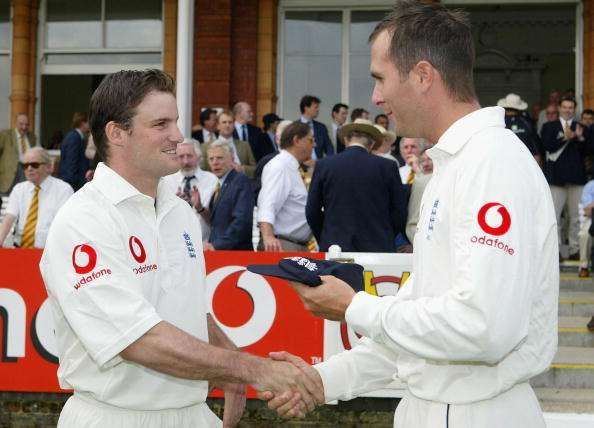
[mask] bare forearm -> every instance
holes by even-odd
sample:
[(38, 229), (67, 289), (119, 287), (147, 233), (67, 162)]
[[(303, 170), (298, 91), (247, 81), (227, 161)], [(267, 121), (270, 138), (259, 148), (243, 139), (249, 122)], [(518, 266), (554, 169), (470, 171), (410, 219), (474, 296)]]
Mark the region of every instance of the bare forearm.
[(260, 222), (259, 224), (261, 233), (263, 237), (273, 237), (275, 236), (272, 224), (265, 222)]
[(0, 225), (0, 247), (2, 247), (5, 240), (14, 223), (15, 219), (15, 217), (14, 216), (10, 214), (6, 214), (1, 224)]
[(185, 379), (206, 380), (218, 383), (245, 383), (250, 384), (255, 382), (262, 365), (262, 359), (252, 355), (233, 350), (228, 350), (211, 345), (192, 336), (163, 320), (119, 354), (125, 359), (166, 374)]
[(233, 350), (238, 350), (238, 348), (220, 328), (216, 323), (213, 318), (211, 314), (207, 314), (207, 320), (209, 339), (210, 344), (219, 347), (226, 349)]

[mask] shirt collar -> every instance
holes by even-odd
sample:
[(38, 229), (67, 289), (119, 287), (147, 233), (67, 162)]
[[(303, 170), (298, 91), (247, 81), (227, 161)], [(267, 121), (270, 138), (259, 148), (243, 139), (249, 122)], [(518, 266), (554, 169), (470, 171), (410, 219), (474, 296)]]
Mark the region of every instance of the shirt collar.
[(427, 151), (431, 157), (439, 152), (444, 152), (451, 155), (455, 155), (458, 151), (462, 149), (467, 142), (477, 133), (488, 127), (498, 127), (505, 128), (505, 110), (500, 107), (487, 107), (472, 112), (459, 119), (455, 122), (444, 132), (435, 146)]
[(219, 183), (221, 187), (225, 184), (224, 183), (229, 175), (233, 170), (231, 168), (225, 175), (220, 178), (219, 179)]
[(80, 129), (76, 128), (75, 129), (75, 130), (79, 135), (82, 138), (80, 139), (84, 139), (84, 135), (82, 131)]
[[(152, 200), (154, 206), (154, 199), (142, 193), (112, 169), (102, 162), (100, 162), (95, 171), (92, 183), (109, 200), (115, 205), (119, 204), (125, 200), (135, 197), (139, 197)], [(161, 178), (158, 183), (157, 192), (157, 206), (163, 208), (167, 205), (168, 202), (175, 201), (175, 195), (164, 182)]]
[(300, 119), (301, 121), (301, 122), (306, 124), (313, 123), (313, 119), (309, 119), (303, 116), (302, 115)]

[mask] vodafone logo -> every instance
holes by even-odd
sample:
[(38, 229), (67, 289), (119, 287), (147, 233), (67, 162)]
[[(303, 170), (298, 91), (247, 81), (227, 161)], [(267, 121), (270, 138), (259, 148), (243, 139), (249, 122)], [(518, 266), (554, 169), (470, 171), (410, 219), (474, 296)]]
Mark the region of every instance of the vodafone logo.
[[(244, 266), (225, 266), (209, 273), (206, 278), (206, 292), (208, 309), (217, 324), (238, 347), (243, 347), (251, 345), (263, 338), (270, 330), (274, 322), (276, 314), (276, 297), (270, 285), (264, 277), (247, 271)], [(235, 297), (234, 301), (239, 302), (234, 308), (232, 313), (223, 313), (217, 306), (216, 298), (217, 288), (232, 287), (226, 291)], [(235, 318), (238, 312), (243, 310), (247, 302), (250, 306), (249, 311), (245, 312), (242, 317)]]
[(143, 263), (146, 259), (146, 252), (142, 243), (139, 238), (134, 236), (129, 237), (129, 248), (132, 255), (135, 260), (139, 263)]
[[(511, 226), (511, 217), (505, 206), (498, 202), (491, 202), (482, 206), (478, 214), (477, 219), (481, 229), (486, 233), (495, 236), (501, 236), (508, 232)], [(494, 224), (493, 213), (496, 211), (501, 218), (501, 222), (498, 224)]]
[(74, 247), (72, 254), (72, 263), (76, 273), (79, 274), (86, 274), (90, 272), (95, 268), (97, 260), (97, 254), (95, 250), (89, 245), (85, 244), (81, 244)]

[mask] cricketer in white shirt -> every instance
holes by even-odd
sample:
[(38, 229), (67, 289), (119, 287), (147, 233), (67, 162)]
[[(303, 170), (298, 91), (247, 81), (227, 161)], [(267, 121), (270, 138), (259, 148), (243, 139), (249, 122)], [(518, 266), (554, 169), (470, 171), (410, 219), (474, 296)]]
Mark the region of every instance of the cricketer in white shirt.
[(503, 108), (491, 107), (475, 111), (456, 121), (427, 153), (434, 163), (434, 172), (422, 198), (418, 227), (414, 239), (413, 273), (396, 296), (378, 297), (362, 292), (357, 293), (348, 307), (345, 316), (348, 325), (365, 338), (360, 345), (315, 366), (323, 380), (326, 401), (347, 400), (364, 393), (384, 387), (397, 377), (407, 385), (407, 394), (396, 410), (395, 425), (407, 427), (425, 427), (424, 422), (454, 426), (456, 421), (479, 421), (482, 428), (500, 427), (515, 428), (545, 427), (538, 402), (528, 381), (549, 367), (557, 348), (557, 314), (559, 277), (557, 230), (551, 194), (543, 174), (528, 150), (513, 133), (505, 128)]
[(208, 342), (205, 291), (205, 268), (199, 222), (192, 210), (161, 181), (158, 186), (156, 200), (141, 193), (109, 167), (101, 162), (97, 167), (93, 181), (87, 184), (68, 201), (57, 215), (51, 228), (40, 266), (53, 311), (60, 363), (58, 373), (60, 387), (73, 389), (78, 398), (130, 410), (155, 410), (200, 407), (204, 426), (219, 426), (220, 422), (205, 404), (209, 382), (173, 377), (123, 359), (119, 354), (163, 319), (197, 338)]

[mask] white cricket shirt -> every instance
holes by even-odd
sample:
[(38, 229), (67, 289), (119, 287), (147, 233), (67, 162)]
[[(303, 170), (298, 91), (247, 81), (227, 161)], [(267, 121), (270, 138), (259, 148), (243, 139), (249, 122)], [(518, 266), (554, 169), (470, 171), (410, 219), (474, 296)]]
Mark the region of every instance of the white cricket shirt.
[(385, 386), (394, 378), (399, 378), (405, 382), (411, 394), (421, 399), (454, 404), (469, 403), (492, 398), (546, 370), (553, 359), (557, 346), (557, 314), (559, 278), (557, 228), (550, 190), (540, 169), (528, 150), (510, 130), (505, 129), (504, 110), (496, 106), (472, 112), (455, 122), (428, 153), (434, 163), (434, 172), (422, 198), (418, 227), (414, 239), (413, 274), (397, 295), (380, 298), (361, 292), (355, 296), (346, 313), (347, 324), (365, 337), (364, 343), (317, 366), (323, 380), (327, 400), (344, 399)]
[(165, 320), (201, 340), (208, 341), (205, 294), (205, 269), (199, 223), (189, 205), (178, 197), (161, 181), (158, 188), (156, 200), (141, 193), (106, 165), (101, 162), (97, 167), (93, 180), (75, 194), (58, 213), (51, 227), (40, 266), (53, 311), (60, 364), (57, 374), (62, 388), (72, 388), (78, 393), (87, 394), (96, 400), (118, 407), (141, 410), (156, 410), (185, 407), (206, 401), (208, 382), (176, 378), (122, 359), (118, 354), (159, 322)]

